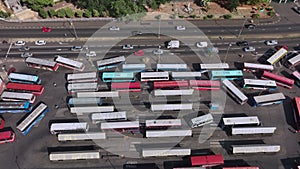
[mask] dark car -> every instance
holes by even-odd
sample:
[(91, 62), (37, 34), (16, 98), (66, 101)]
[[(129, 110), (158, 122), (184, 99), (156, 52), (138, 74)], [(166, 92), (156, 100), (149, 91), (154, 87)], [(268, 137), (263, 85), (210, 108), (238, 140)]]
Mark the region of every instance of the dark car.
[(255, 29), (256, 25), (252, 24), (248, 24), (244, 26), (246, 27), (244, 28), (251, 29)]
[(236, 44), (238, 46), (248, 46), (249, 45), (247, 41), (237, 41)]

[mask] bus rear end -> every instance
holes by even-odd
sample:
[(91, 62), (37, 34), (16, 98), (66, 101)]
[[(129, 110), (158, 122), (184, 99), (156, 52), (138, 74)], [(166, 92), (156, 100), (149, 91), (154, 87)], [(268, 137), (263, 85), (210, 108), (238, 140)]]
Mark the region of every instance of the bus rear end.
[(11, 131), (3, 131), (5, 132), (0, 132), (0, 144), (2, 144), (10, 142), (14, 142), (15, 138), (15, 134)]

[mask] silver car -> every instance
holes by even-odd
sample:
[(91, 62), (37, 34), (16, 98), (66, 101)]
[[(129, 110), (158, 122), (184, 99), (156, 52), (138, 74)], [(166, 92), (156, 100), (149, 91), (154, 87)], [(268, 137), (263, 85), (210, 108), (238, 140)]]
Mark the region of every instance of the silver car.
[(133, 45), (127, 44), (125, 45), (123, 45), (122, 48), (125, 49), (133, 49)]
[(120, 29), (120, 28), (116, 26), (112, 26), (108, 29), (111, 31), (119, 31)]
[(265, 44), (269, 46), (276, 45), (278, 44), (278, 41), (276, 40), (267, 40), (269, 41), (265, 41)]
[(183, 31), (181, 30), (186, 30), (185, 26), (179, 25), (180, 26), (176, 26), (176, 30)]

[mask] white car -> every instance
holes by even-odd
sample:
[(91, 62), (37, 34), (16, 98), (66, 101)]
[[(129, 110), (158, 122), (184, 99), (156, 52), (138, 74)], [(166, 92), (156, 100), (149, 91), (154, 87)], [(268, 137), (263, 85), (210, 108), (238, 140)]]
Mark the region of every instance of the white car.
[(120, 29), (120, 28), (116, 26), (112, 26), (108, 29), (111, 31), (119, 31)]
[(277, 45), (278, 43), (278, 41), (276, 40), (269, 40), (265, 42), (267, 46), (268, 44), (268, 46)]
[(249, 46), (242, 49), (246, 52), (254, 52), (255, 50), (256, 49), (252, 46)]
[(127, 44), (125, 45), (123, 45), (122, 48), (125, 49), (133, 49), (133, 45)]
[(90, 57), (95, 57), (96, 56), (96, 52), (95, 51), (91, 51), (85, 54), (87, 55), (85, 56)]
[(178, 26), (176, 26), (176, 30), (181, 30), (179, 31), (183, 30), (187, 30), (186, 29), (184, 26), (180, 25)]
[(16, 41), (15, 44), (15, 46), (21, 46), (25, 45), (25, 41)]
[(206, 42), (197, 42), (196, 45), (196, 47), (201, 48), (207, 47), (208, 45), (208, 43)]
[(38, 46), (45, 45), (46, 45), (46, 41), (44, 40), (39, 40), (35, 42), (35, 45), (40, 45)]

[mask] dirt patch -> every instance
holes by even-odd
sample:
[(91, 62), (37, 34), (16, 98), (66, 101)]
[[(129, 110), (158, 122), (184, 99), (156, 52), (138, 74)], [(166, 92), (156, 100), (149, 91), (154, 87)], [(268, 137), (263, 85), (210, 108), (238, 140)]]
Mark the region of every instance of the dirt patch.
[[(153, 19), (153, 16), (156, 16), (158, 12), (164, 13), (164, 17), (161, 18), (164, 19), (173, 19), (177, 18), (190, 19), (203, 19), (210, 15), (211, 19), (216, 19), (223, 18), (224, 15), (231, 15), (233, 19), (238, 19), (246, 17), (250, 19), (253, 14), (258, 14), (260, 19), (261, 18), (270, 18), (267, 14), (268, 11), (266, 10), (267, 6), (266, 5), (262, 6), (263, 5), (257, 6), (252, 6), (246, 5), (238, 7), (236, 12), (231, 12), (223, 7), (217, 3), (213, 2), (209, 3), (209, 7), (205, 8), (199, 6), (193, 2), (191, 2), (189, 6), (191, 10), (188, 13), (188, 2), (171, 2), (166, 4), (160, 5), (159, 9), (155, 11), (147, 10), (149, 11), (144, 19)], [(261, 10), (261, 7), (263, 7), (263, 10)]]

